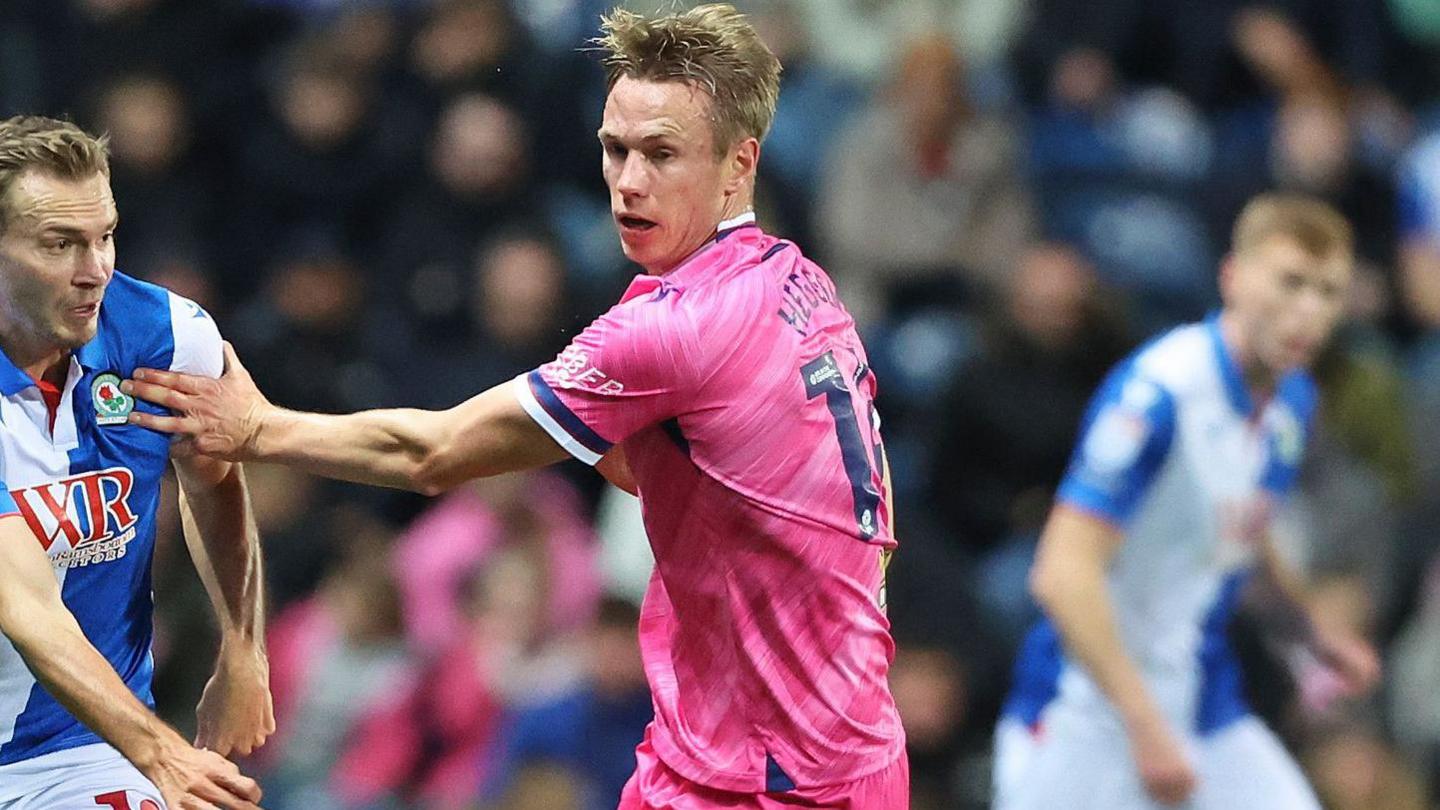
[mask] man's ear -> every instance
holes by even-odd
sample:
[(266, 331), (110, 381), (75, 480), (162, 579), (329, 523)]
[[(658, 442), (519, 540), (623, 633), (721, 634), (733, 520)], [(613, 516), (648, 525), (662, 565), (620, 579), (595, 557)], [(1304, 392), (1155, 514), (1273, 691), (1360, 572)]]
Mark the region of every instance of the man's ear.
[(1218, 274), (1218, 286), (1222, 302), (1228, 302), (1231, 296), (1231, 290), (1237, 282), (1239, 272), (1237, 256), (1232, 252), (1225, 255), (1221, 261)]
[(731, 151), (727, 159), (728, 176), (724, 191), (728, 196), (739, 192), (749, 180), (753, 179), (757, 170), (760, 151), (759, 140), (753, 137), (743, 138)]

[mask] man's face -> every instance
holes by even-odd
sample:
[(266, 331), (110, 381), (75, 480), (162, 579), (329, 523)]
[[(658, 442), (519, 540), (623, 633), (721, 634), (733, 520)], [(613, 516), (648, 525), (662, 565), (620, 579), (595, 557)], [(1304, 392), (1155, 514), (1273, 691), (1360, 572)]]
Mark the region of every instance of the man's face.
[(722, 216), (727, 197), (738, 189), (740, 167), (728, 156), (717, 160), (710, 114), (711, 101), (706, 93), (690, 84), (676, 81), (656, 82), (622, 77), (613, 87), (607, 99), (599, 136), (603, 149), (603, 173), (610, 192), (611, 207), (625, 255), (654, 275), (669, 271), (710, 237)]
[(10, 337), (20, 334), (26, 343), (45, 350), (74, 350), (89, 341), (96, 334), (101, 300), (113, 274), (115, 258), (114, 237), (117, 214), (108, 178), (100, 174), (81, 180), (71, 180), (29, 170), (12, 185), (6, 202), (10, 215), (0, 238), (0, 334)]
[(1343, 255), (1319, 257), (1309, 254), (1293, 237), (1274, 235), (1245, 252), (1233, 255), (1225, 283), (1226, 306), (1238, 314), (1248, 333), (1251, 349), (1266, 371), (1277, 376), (1293, 369), (1310, 365), (1329, 338), (1343, 311), (1352, 272), (1350, 257)]

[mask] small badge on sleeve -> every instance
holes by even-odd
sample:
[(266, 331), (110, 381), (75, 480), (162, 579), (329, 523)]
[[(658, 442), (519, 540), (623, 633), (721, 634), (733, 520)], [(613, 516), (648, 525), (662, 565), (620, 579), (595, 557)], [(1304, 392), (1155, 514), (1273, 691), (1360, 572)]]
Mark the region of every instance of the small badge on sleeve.
[(91, 385), (92, 400), (95, 408), (97, 425), (112, 425), (125, 424), (128, 420), (128, 416), (134, 408), (135, 402), (132, 397), (122, 392), (120, 388), (121, 379), (115, 372), (106, 372), (96, 376)]

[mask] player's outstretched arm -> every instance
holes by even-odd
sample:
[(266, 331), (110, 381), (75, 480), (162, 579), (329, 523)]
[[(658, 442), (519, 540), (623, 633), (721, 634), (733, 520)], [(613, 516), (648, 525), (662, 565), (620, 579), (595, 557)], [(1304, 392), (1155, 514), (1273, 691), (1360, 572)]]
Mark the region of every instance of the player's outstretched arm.
[(205, 688), (197, 710), (198, 731), (196, 744), (228, 756), (232, 750), (247, 756), (274, 732), (275, 724), (264, 640), (264, 579), (259, 537), (241, 464), (198, 456), (174, 460), (180, 487), (180, 509), (183, 533), (189, 552), (218, 617), (221, 640), (215, 671)]
[(220, 807), (256, 810), (262, 792), (254, 781), (241, 775), (233, 764), (213, 752), (195, 749), (140, 702), (90, 642), (60, 598), (60, 590), (49, 561), (23, 519), (14, 515), (0, 518), (0, 574), (6, 583), (0, 589), (0, 631), (11, 641), (39, 682), (69, 711), (118, 750), (158, 787), (169, 808)]
[(226, 371), (219, 379), (141, 368), (121, 388), (134, 396), (170, 409), (175, 415), (165, 416), (132, 411), (131, 422), (181, 437), (174, 447), (178, 455), (197, 453), (227, 460), (258, 460), (285, 464), (321, 476), (435, 494), (470, 479), (541, 466), (568, 458), (568, 454), (527, 414), (505, 382), (449, 410), (383, 409), (344, 415), (323, 415), (279, 409), (265, 399), (226, 342)]
[(1165, 803), (1179, 803), (1195, 789), (1196, 775), (1173, 729), (1158, 707), (1138, 668), (1123, 645), (1108, 587), (1107, 570), (1124, 537), (1121, 532), (1107, 521), (1062, 503), (1053, 510), (1041, 539), (1030, 581), (1035, 597), (1056, 626), (1068, 653), (1083, 665), (1120, 714), (1127, 727), (1136, 764), (1146, 788), (1153, 798)]

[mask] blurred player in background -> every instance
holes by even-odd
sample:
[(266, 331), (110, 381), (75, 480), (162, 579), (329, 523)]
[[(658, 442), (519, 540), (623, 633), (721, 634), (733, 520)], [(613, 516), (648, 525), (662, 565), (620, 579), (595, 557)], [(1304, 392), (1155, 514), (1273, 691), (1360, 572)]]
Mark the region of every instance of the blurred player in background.
[(655, 19), (617, 10), (603, 24), (609, 91), (599, 136), (613, 215), (626, 255), (644, 268), (617, 305), (594, 322), (554, 361), (447, 411), (387, 410), (332, 417), (290, 412), (269, 405), (234, 359), (220, 382), (160, 371), (141, 371), (125, 390), (179, 410), (176, 417), (134, 414), (137, 423), (187, 436), (181, 445), (226, 459), (261, 458), (344, 479), (435, 492), (472, 478), (578, 458), (639, 494), (657, 563), (640, 619), (641, 644), (656, 711), (620, 805), (625, 808), (793, 806), (901, 810), (909, 805), (903, 734), (886, 679), (894, 648), (883, 608), (883, 560), (893, 546), (872, 374), (858, 336), (827, 275), (792, 244), (761, 232), (752, 211), (756, 166), (778, 97), (780, 65), (743, 16), (727, 5), (714, 4)]
[(1048, 618), (1028, 637), (997, 738), (996, 790), (998, 810), (1065, 807), (1122, 810), (1183, 804), (1198, 810), (1247, 807), (1295, 810), (1320, 807), (1300, 771), (1271, 731), (1249, 711), (1225, 629), (1250, 575), (1272, 602), (1288, 606), (1309, 647), (1357, 693), (1371, 688), (1380, 674), (1377, 659), (1365, 641), (1332, 633), (1309, 621), (1296, 577), (1275, 554), (1267, 527), (1277, 501), (1293, 486), (1317, 405), (1317, 391), (1305, 370), (1328, 339), (1343, 310), (1353, 259), (1350, 226), (1324, 203), (1294, 196), (1262, 196), (1249, 203), (1234, 226), (1232, 250), (1221, 269), (1222, 310), (1208, 321), (1175, 329), (1138, 351), (1113, 371), (1093, 399), (1080, 440), (1040, 544), (1031, 584)]
[(114, 272), (117, 210), (110, 189), (106, 143), (68, 123), (40, 117), (17, 117), (0, 122), (0, 526), (0, 626), (7, 638), (0, 641), (0, 809), (44, 810), (254, 807), (260, 790), (221, 755), (250, 752), (273, 730), (263, 638), (260, 551), (239, 464), (202, 458), (177, 459), (185, 539), (220, 618), (223, 637), (217, 668), (198, 707), (199, 744), (215, 751), (197, 750), (152, 714), (152, 600), (150, 574), (160, 483), (170, 458), (168, 437), (127, 424), (127, 415), (140, 405), (119, 390), (121, 380), (140, 365), (218, 376), (222, 361), (221, 339), (213, 321), (191, 301)]

